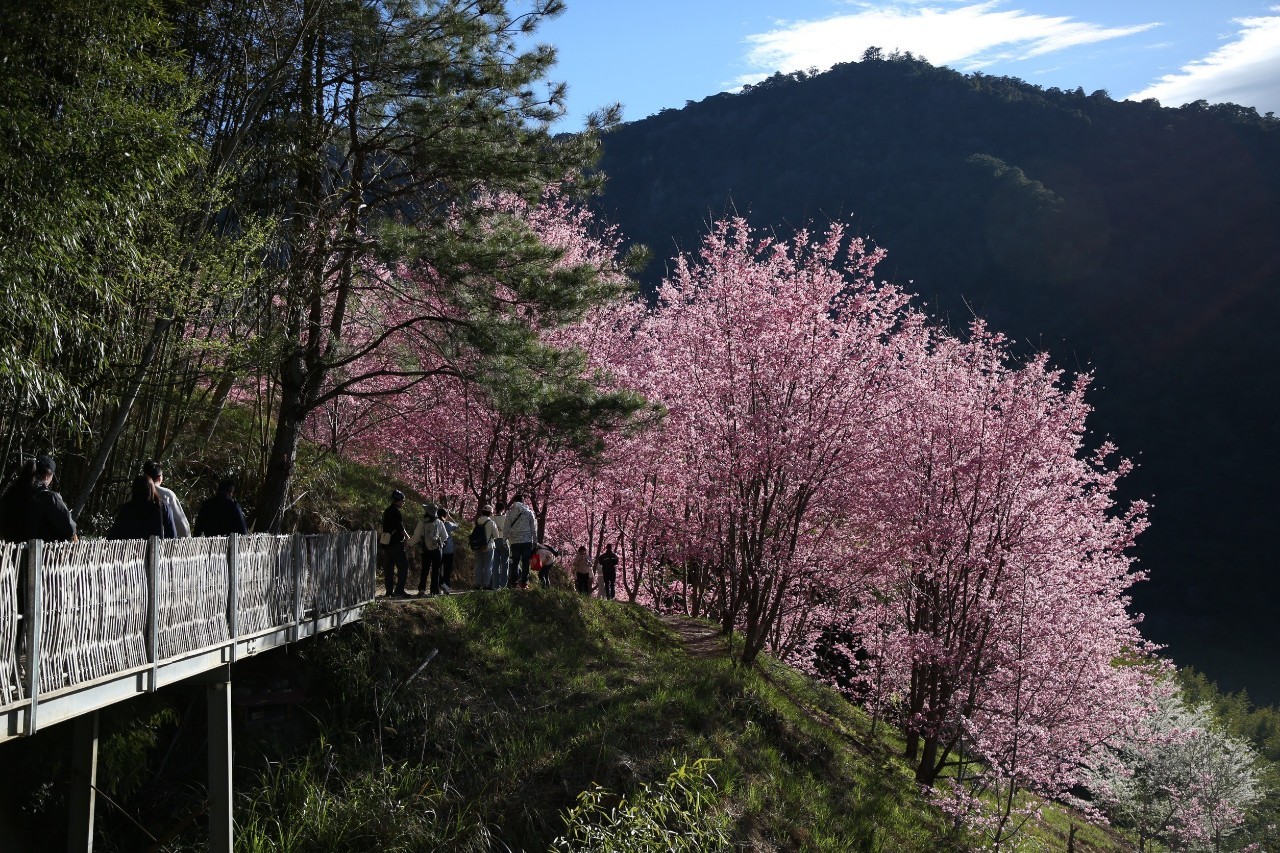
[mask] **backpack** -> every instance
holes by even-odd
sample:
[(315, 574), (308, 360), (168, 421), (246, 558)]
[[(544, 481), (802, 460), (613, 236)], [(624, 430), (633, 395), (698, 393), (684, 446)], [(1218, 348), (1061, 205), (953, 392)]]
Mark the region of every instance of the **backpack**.
[(488, 544), (488, 539), (486, 531), (487, 521), (482, 523), (477, 523), (469, 537), (468, 544), (472, 551), (477, 551), (486, 549)]

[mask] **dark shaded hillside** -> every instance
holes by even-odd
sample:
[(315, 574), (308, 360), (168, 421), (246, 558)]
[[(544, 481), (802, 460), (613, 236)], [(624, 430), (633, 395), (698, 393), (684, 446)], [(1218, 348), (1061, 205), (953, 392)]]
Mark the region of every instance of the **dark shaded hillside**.
[[(844, 65), (819, 75), (776, 76), (740, 95), (723, 94), (622, 127), (607, 136), (603, 168), (610, 180), (601, 208), (634, 240), (650, 245), (658, 259), (695, 247), (709, 219), (735, 207), (758, 226), (792, 227), (842, 218), (890, 251), (880, 274), (921, 295), (930, 312), (961, 328), (975, 312), (1016, 340), (1022, 353), (1046, 347), (1062, 368), (1096, 372), (1094, 428), (1140, 462), (1126, 496), (1154, 498), (1153, 527), (1143, 537), (1138, 553), (1152, 580), (1134, 593), (1152, 639), (1169, 644), (1176, 659), (1270, 702), (1280, 701), (1280, 666), (1275, 657), (1271, 609), (1280, 591), (1272, 546), (1280, 456), (1275, 444), (1280, 340), (1273, 332), (1280, 301), (1280, 121), (1231, 105), (1164, 109), (1154, 102), (1120, 104), (1101, 92), (1042, 90), (1015, 79), (967, 76), (906, 57)], [(665, 270), (659, 261), (646, 272), (651, 286)]]

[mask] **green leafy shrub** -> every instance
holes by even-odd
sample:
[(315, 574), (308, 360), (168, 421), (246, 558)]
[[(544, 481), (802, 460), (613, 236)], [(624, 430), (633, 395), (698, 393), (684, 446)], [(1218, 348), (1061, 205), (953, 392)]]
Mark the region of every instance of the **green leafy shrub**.
[(613, 853), (617, 851), (665, 853), (723, 851), (735, 849), (729, 837), (730, 817), (719, 807), (720, 791), (707, 769), (715, 760), (701, 758), (678, 765), (662, 785), (646, 783), (633, 797), (621, 799), (598, 785), (580, 794), (576, 805), (565, 813), (566, 833), (553, 843), (552, 850), (580, 853)]

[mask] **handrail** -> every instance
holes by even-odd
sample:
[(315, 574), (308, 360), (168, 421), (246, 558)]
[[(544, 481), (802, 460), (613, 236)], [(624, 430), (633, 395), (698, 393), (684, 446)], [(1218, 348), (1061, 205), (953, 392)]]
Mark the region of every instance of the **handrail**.
[(42, 697), (64, 695), (112, 681), (112, 676), (135, 677), (146, 692), (159, 689), (167, 665), (175, 679), (194, 656), (214, 654), (191, 665), (231, 663), (239, 656), (256, 652), (260, 639), (280, 634), (279, 643), (289, 643), (342, 623), (374, 598), (377, 539), (372, 530), (322, 535), (269, 535), (58, 543), (0, 544), (0, 718), (7, 715), (9, 731), (0, 730), (0, 739), (37, 732)]

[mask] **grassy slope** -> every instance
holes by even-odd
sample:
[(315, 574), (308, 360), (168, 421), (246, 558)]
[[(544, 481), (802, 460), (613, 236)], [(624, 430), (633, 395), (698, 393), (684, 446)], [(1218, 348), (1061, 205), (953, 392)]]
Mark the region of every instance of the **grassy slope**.
[[(594, 782), (621, 793), (666, 776), (674, 763), (703, 756), (719, 760), (712, 772), (723, 793), (717, 806), (730, 812), (735, 840), (751, 849), (930, 851), (955, 848), (942, 820), (917, 794), (905, 766), (884, 742), (867, 745), (868, 719), (835, 693), (772, 661), (746, 673), (726, 660), (721, 643), (695, 624), (666, 621), (639, 607), (577, 598), (573, 593), (507, 591), (374, 606), (361, 628), (311, 645), (305, 654), (327, 743), (306, 760), (292, 759), (245, 799), (240, 850), (487, 849), (543, 850), (563, 829), (560, 813)], [(405, 681), (436, 650), (438, 654), (417, 677)], [(1088, 838), (1077, 837), (1077, 850), (1094, 849)]]

